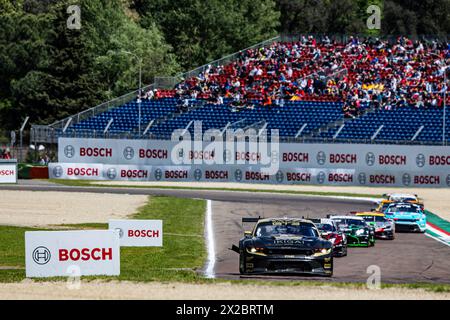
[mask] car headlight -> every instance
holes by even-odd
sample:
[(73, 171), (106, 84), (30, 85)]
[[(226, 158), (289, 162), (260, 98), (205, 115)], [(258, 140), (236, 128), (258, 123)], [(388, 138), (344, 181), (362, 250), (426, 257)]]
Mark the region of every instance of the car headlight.
[(254, 247), (247, 247), (246, 249), (248, 253), (255, 254), (264, 254), (264, 248)]
[(318, 256), (330, 254), (331, 252), (331, 248), (320, 248), (318, 249), (314, 249), (314, 256)]

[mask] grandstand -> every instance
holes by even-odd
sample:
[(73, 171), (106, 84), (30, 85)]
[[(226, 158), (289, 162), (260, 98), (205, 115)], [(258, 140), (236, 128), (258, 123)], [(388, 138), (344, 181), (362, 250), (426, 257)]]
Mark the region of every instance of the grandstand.
[(193, 130), (192, 121), (202, 121), (203, 130), (233, 128), (279, 129), (281, 141), (368, 143), (443, 144), (443, 128), (445, 127), (445, 144), (450, 140), (450, 114), (444, 115), (448, 89), (444, 84), (447, 70), (445, 64), (449, 57), (448, 43), (433, 41), (414, 41), (401, 37), (392, 42), (375, 39), (361, 39), (350, 37), (342, 41), (327, 37), (297, 36), (295, 40), (278, 37), (206, 65), (186, 74), (171, 78), (173, 84), (166, 86), (155, 84), (143, 89), (141, 94), (134, 92), (110, 103), (105, 104), (46, 127), (34, 126), (34, 141), (62, 136), (73, 137), (169, 139), (175, 129)]

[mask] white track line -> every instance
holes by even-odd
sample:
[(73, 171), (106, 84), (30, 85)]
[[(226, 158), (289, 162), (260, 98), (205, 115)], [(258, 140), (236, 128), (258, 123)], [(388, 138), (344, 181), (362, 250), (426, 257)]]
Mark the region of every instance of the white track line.
[(375, 203), (379, 203), (384, 199), (382, 198), (376, 198), (360, 197), (342, 196), (325, 196), (319, 195), (319, 197), (324, 197), (337, 199), (356, 200), (363, 201), (367, 201)]
[(427, 224), (427, 229), (441, 237), (443, 241), (449, 241), (450, 243), (450, 236), (444, 233), (439, 230), (432, 227), (431, 225)]
[(214, 268), (216, 260), (215, 255), (215, 246), (213, 229), (212, 214), (212, 201), (207, 199), (206, 222), (206, 232), (207, 250), (208, 254), (207, 261), (207, 267), (205, 272), (206, 278), (215, 278)]
[(429, 237), (445, 245), (450, 247), (450, 243), (448, 243), (442, 240), (427, 233), (425, 233), (425, 236)]

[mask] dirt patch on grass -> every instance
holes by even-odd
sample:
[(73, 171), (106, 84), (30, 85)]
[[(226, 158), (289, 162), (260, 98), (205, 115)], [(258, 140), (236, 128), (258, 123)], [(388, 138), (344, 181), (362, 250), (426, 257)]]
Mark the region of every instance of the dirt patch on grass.
[(195, 300), (199, 299), (204, 300), (221, 299), (228, 300), (233, 299), (238, 300), (242, 299), (267, 300), (287, 299), (292, 300), (323, 299), (341, 300), (356, 299), (393, 299), (408, 299), (417, 300), (450, 299), (450, 293), (440, 293), (430, 292), (420, 289), (393, 288), (376, 290), (332, 287), (328, 286), (315, 287), (311, 286), (276, 286), (254, 285), (239, 285), (227, 283), (209, 284), (154, 283), (110, 282), (95, 281), (91, 282), (82, 282), (79, 289), (69, 289), (66, 282), (34, 282), (30, 279), (19, 283), (0, 284), (0, 299), (122, 299)]
[(123, 218), (135, 213), (139, 207), (143, 206), (148, 200), (148, 196), (134, 195), (100, 194), (84, 193), (48, 192), (16, 191), (2, 191), (0, 194), (0, 225), (6, 225), (39, 227), (51, 225), (89, 223), (107, 223), (109, 218)]

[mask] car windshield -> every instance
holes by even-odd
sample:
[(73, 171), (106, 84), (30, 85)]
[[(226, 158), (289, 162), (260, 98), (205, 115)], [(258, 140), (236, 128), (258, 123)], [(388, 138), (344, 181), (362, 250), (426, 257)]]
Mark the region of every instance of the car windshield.
[(364, 220), (354, 219), (348, 218), (338, 219), (335, 220), (339, 227), (352, 226), (361, 226), (361, 227), (365, 226), (365, 224)]
[(399, 202), (402, 201), (406, 201), (404, 202), (411, 201), (416, 201), (416, 198), (408, 197), (396, 197), (398, 198), (394, 198), (391, 200)]
[(327, 232), (331, 232), (335, 231), (335, 229), (333, 225), (332, 224), (324, 223), (325, 224), (320, 223), (316, 223), (316, 227), (321, 231)]
[(392, 206), (388, 208), (387, 213), (397, 213), (401, 212), (414, 213), (418, 212), (420, 209), (414, 206), (401, 205), (399, 206)]
[(375, 221), (378, 222), (386, 222), (386, 218), (383, 216), (375, 216)]
[(374, 222), (374, 217), (372, 216), (364, 216), (363, 219), (367, 222)]
[(296, 222), (290, 223), (284, 223), (266, 222), (258, 224), (258, 225), (255, 231), (255, 236), (260, 237), (266, 237), (282, 235), (306, 236), (311, 237), (320, 237), (313, 225), (309, 223), (300, 223)]

